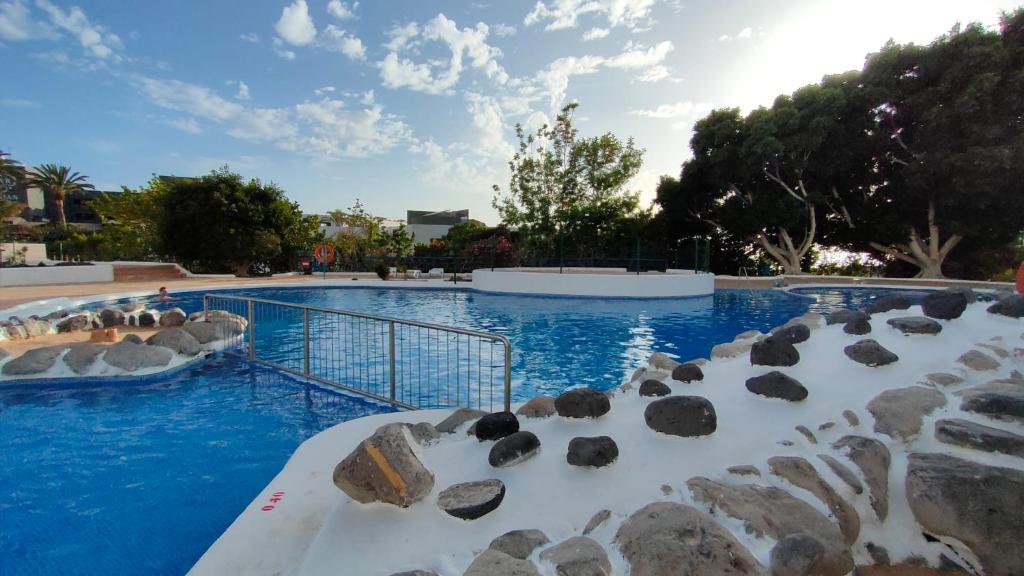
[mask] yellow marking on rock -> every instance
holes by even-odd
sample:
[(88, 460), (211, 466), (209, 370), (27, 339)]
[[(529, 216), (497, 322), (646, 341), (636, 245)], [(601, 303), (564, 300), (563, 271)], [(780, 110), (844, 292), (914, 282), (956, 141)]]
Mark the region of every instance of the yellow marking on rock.
[(399, 495), (404, 497), (406, 492), (406, 485), (400, 476), (389, 463), (377, 447), (370, 442), (366, 441), (366, 447), (367, 453), (382, 472), (388, 481), (398, 493)]

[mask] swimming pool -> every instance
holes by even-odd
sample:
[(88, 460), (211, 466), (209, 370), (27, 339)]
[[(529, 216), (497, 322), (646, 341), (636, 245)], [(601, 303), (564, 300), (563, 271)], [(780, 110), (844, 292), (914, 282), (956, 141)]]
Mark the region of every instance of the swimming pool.
[[(0, 573), (7, 575), (54, 574), (183, 574), (283, 465), (300, 442), (331, 425), (388, 408), (319, 388), (274, 371), (253, 366), (231, 356), (217, 356), (173, 373), (133, 380), (26, 383), (0, 386), (0, 542)], [(720, 291), (713, 297), (652, 300), (615, 300), (482, 294), (464, 290), (338, 289), (272, 289), (236, 291), (269, 299), (360, 311), (503, 333), (512, 340), (517, 400), (584, 384), (600, 389), (612, 389), (654, 350), (668, 351), (684, 359), (708, 355), (713, 345), (748, 329), (766, 330), (808, 310), (820, 311), (868, 300), (879, 291), (807, 289), (802, 297), (775, 291)], [(201, 293), (179, 295), (172, 304), (191, 312), (202, 308)]]

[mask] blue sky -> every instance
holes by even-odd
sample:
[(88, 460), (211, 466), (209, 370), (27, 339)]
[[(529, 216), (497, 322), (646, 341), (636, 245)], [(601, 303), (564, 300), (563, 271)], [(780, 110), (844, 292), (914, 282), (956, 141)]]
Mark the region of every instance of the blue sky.
[(660, 174), (678, 175), (694, 121), (714, 107), (769, 105), (776, 95), (819, 80), (822, 75), (860, 67), (866, 54), (889, 40), (926, 43), (958, 22), (979, 21), (994, 27), (1000, 11), (1012, 9), (1020, 0), (702, 1), (664, 0), (421, 1), (259, 0), (144, 2), (114, 1), (0, 0), (0, 57), (5, 75), (0, 95), (0, 147), (28, 165), (59, 162), (85, 173), (101, 189), (142, 186), (152, 174), (196, 175), (226, 164), (244, 175), (278, 183), (307, 213), (349, 207), (358, 197), (372, 213), (402, 219), (406, 210), (470, 209), (473, 217), (495, 224), (491, 184), (506, 185), (516, 123), (538, 127), (568, 101), (580, 101), (576, 122), (584, 136), (610, 131), (647, 149), (644, 168), (630, 186), (649, 202)]

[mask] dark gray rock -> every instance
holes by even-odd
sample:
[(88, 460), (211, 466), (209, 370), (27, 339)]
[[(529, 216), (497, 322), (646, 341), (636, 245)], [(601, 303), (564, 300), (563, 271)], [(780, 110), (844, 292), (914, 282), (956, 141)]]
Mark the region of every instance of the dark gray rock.
[(122, 339), (123, 342), (128, 342), (141, 345), (145, 343), (141, 337), (136, 334), (126, 334)]
[(676, 367), (672, 372), (671, 376), (674, 380), (687, 383), (697, 381), (702, 381), (704, 377), (702, 370), (698, 365), (690, 363), (685, 363)]
[(109, 346), (103, 356), (103, 360), (109, 365), (130, 372), (140, 369), (162, 367), (170, 363), (173, 357), (173, 352), (165, 347), (141, 345), (122, 341), (122, 342)]
[(125, 313), (131, 313), (143, 309), (143, 305), (139, 303), (131, 302), (133, 303), (128, 303), (121, 306), (121, 310)]
[(478, 440), (483, 441), (497, 440), (519, 431), (519, 423), (517, 418), (512, 412), (496, 412), (498, 413), (487, 414), (483, 416), (476, 422), (475, 429), (475, 435)]
[(506, 490), (505, 485), (499, 480), (493, 479), (462, 483), (448, 487), (439, 494), (438, 501), (438, 506), (450, 515), (465, 520), (472, 520), (483, 516), (498, 508), (503, 500)]
[(869, 333), (872, 331), (872, 327), (869, 321), (865, 319), (854, 319), (844, 325), (843, 330), (845, 333), (853, 335), (864, 335)]
[(785, 479), (794, 485), (810, 492), (819, 498), (830, 510), (837, 520), (848, 544), (856, 543), (860, 530), (860, 521), (859, 516), (853, 506), (840, 497), (830, 485), (822, 479), (812, 464), (802, 457), (778, 456), (768, 459), (768, 465), (772, 473)]
[(773, 335), (754, 343), (750, 352), (750, 361), (752, 365), (777, 366), (792, 366), (798, 363), (800, 358), (799, 353), (791, 343), (783, 338), (774, 336)]
[(1024, 391), (1008, 390), (996, 391), (974, 390), (970, 389), (964, 393), (964, 398), (960, 405), (961, 410), (985, 415), (996, 419), (1020, 422), (1024, 423)]
[(598, 543), (589, 537), (581, 536), (576, 536), (547, 549), (540, 554), (540, 560), (555, 566), (555, 573), (561, 576), (611, 576), (612, 570), (610, 562), (606, 552)]
[(797, 380), (779, 371), (773, 371), (768, 373), (750, 378), (746, 382), (746, 387), (750, 392), (767, 397), (781, 399), (794, 402), (804, 400), (808, 395), (807, 389)]
[(747, 549), (727, 530), (706, 513), (687, 505), (670, 502), (656, 502), (648, 505), (633, 513), (618, 530), (614, 540), (630, 567), (632, 576), (654, 576), (683, 574), (702, 575), (764, 575), (764, 569)]
[(839, 450), (847, 449), (847, 457), (859, 467), (869, 488), (871, 505), (879, 519), (885, 521), (888, 510), (888, 477), (891, 460), (890, 452), (882, 442), (871, 438), (850, 435), (842, 438), (832, 445), (834, 449)]
[(960, 294), (964, 296), (966, 303), (970, 304), (978, 301), (978, 294), (972, 289), (968, 287), (951, 287), (944, 290), (947, 292)]
[(439, 576), (436, 572), (424, 570), (413, 570), (411, 571), (404, 571), (399, 573), (395, 573), (390, 576)]
[(909, 454), (906, 482), (907, 499), (916, 520), (930, 534), (954, 538), (964, 543), (979, 559), (985, 574), (992, 576), (1005, 576), (1024, 573), (1024, 548), (1021, 544), (1024, 525), (1024, 471), (988, 466), (942, 454)]
[(990, 313), (997, 314), (1014, 318), (1019, 318), (1024, 317), (1024, 294), (1016, 294), (1004, 298), (992, 305), (986, 310)]
[(924, 416), (932, 413), (936, 409), (946, 405), (946, 397), (935, 388), (920, 386), (913, 386), (904, 388), (885, 390), (867, 403), (867, 409), (875, 418), (874, 431), (907, 441), (920, 432)]
[(58, 357), (63, 353), (66, 348), (61, 346), (56, 346), (52, 347), (40, 348), (26, 351), (20, 356), (8, 361), (2, 368), (2, 374), (10, 376), (25, 375), (33, 375), (45, 372), (54, 366)]
[(845, 465), (830, 455), (824, 454), (818, 454), (818, 458), (825, 462), (833, 472), (857, 494), (862, 494), (864, 489), (860, 479)]
[(502, 438), (492, 446), (488, 458), (489, 464), (494, 467), (509, 467), (535, 456), (539, 450), (541, 445), (539, 438), (530, 431), (519, 431)]
[(609, 398), (603, 393), (587, 388), (577, 388), (565, 392), (556, 398), (555, 402), (556, 410), (560, 416), (574, 418), (595, 418), (605, 415), (611, 408)]
[(840, 309), (829, 314), (826, 318), (826, 325), (841, 324), (845, 324), (860, 319), (866, 321), (870, 319), (870, 315), (862, 310), (856, 310)]
[(860, 421), (858, 416), (850, 410), (845, 410), (841, 413), (851, 427), (859, 426)]
[(960, 419), (942, 419), (935, 422), (935, 435), (938, 440), (945, 443), (974, 449), (987, 452), (997, 452), (1020, 457), (1024, 457), (1024, 436), (1019, 435), (1008, 431)]
[(550, 543), (549, 539), (544, 532), (534, 529), (527, 529), (525, 530), (514, 530), (506, 533), (492, 540), (488, 548), (494, 550), (504, 553), (514, 558), (525, 559), (529, 557), (536, 548)]
[[(591, 518), (586, 524), (582, 533), (585, 536), (591, 533), (607, 521), (611, 515), (611, 510), (603, 509), (596, 513)], [(664, 484), (663, 486), (663, 493), (664, 491)]]
[(98, 316), (103, 324), (104, 327), (116, 327), (124, 324), (125, 315), (121, 310), (114, 308), (103, 308), (98, 312)]
[(825, 547), (817, 538), (805, 533), (794, 533), (779, 540), (770, 552), (770, 568), (772, 576), (810, 576), (821, 572), (817, 565), (821, 563), (825, 555)]
[(141, 327), (150, 327), (155, 326), (157, 321), (156, 314), (152, 311), (147, 310), (138, 314), (138, 325)]
[(717, 418), (715, 410), (711, 402), (703, 397), (695, 396), (672, 396), (651, 402), (645, 410), (644, 417), (649, 428), (665, 434), (687, 437), (700, 436), (712, 434), (717, 428)]
[(91, 316), (88, 314), (76, 314), (76, 315), (68, 317), (58, 322), (56, 327), (58, 333), (62, 333), (82, 331), (91, 329)]
[(932, 335), (937, 334), (942, 331), (942, 326), (934, 320), (924, 317), (900, 317), (887, 320), (887, 324), (898, 330), (904, 334), (925, 334)]
[(514, 558), (502, 552), (488, 549), (477, 556), (466, 570), (463, 576), (541, 576), (533, 563), (527, 560)]
[(0, 360), (2, 360), (7, 357), (9, 356), (9, 352), (7, 352), (4, 348), (0, 347)]
[(910, 299), (904, 295), (896, 294), (887, 294), (877, 298), (868, 306), (867, 311), (872, 314), (882, 313), (897, 309), (902, 310), (908, 309), (912, 304)]
[(817, 573), (826, 576), (842, 576), (848, 574), (854, 567), (852, 554), (843, 534), (834, 522), (808, 503), (779, 488), (753, 484), (735, 485), (724, 484), (700, 477), (695, 477), (686, 482), (695, 500), (720, 511), (733, 518), (743, 521), (746, 532), (760, 538), (768, 537), (780, 541), (787, 536), (803, 533), (812, 535), (822, 543), (825, 549), (823, 556), (816, 565)]
[(190, 356), (196, 356), (202, 349), (200, 343), (188, 332), (180, 328), (167, 328), (156, 333), (149, 337), (145, 342), (150, 345), (166, 347), (176, 353)]
[(644, 381), (640, 386), (639, 391), (639, 396), (652, 397), (656, 397), (671, 395), (671, 388), (662, 382), (652, 379)]
[(53, 321), (62, 319), (67, 317), (70, 313), (66, 310), (57, 310), (42, 317), (43, 320), (48, 321)]
[(526, 418), (546, 418), (556, 414), (555, 400), (552, 396), (542, 395), (533, 398), (520, 407), (516, 412), (516, 416), (522, 416)]
[(181, 328), (190, 334), (201, 344), (207, 344), (214, 341), (224, 339), (230, 337), (230, 328), (223, 323), (203, 321), (196, 322), (186, 322)]
[(803, 425), (797, 425), (794, 429), (805, 437), (809, 442), (813, 444), (819, 443), (813, 433), (810, 429)]
[(187, 318), (185, 312), (180, 308), (172, 308), (161, 313), (159, 321), (160, 326), (171, 327), (182, 326), (185, 322)]
[(792, 344), (800, 343), (810, 339), (811, 331), (807, 325), (799, 323), (782, 326), (774, 331), (773, 330), (772, 336), (782, 339)]
[(898, 356), (880, 345), (879, 343), (872, 339), (865, 339), (844, 348), (844, 353), (851, 359), (867, 366), (874, 367), (886, 365), (898, 361)]
[(967, 303), (967, 298), (963, 293), (955, 291), (946, 290), (930, 293), (922, 299), (922, 307), (924, 315), (933, 318), (948, 320), (959, 318), (966, 308)]
[(888, 566), (891, 562), (889, 554), (885, 547), (868, 541), (865, 545), (867, 551), (876, 565)]
[(596, 437), (577, 437), (570, 440), (567, 453), (567, 462), (573, 466), (596, 467), (603, 467), (612, 463), (618, 458), (619, 452), (617, 445), (610, 436), (598, 436)]
[(435, 426), (438, 432), (446, 434), (454, 433), (459, 428), (468, 422), (476, 420), (488, 413), (486, 411), (468, 408), (457, 408), (451, 415)]
[(28, 318), (22, 321), (22, 325), (29, 337), (38, 337), (50, 334), (56, 331), (49, 322), (48, 322), (32, 318)]
[(930, 373), (925, 376), (925, 383), (937, 386), (945, 387), (960, 384), (964, 382), (963, 378), (959, 376), (947, 373)]
[(101, 344), (89, 343), (81, 343), (70, 346), (67, 353), (62, 360), (75, 374), (84, 374), (95, 364), (97, 357), (105, 351), (107, 346)]
[(415, 424), (403, 423), (401, 424), (408, 429), (414, 440), (418, 444), (422, 446), (427, 446), (436, 443), (440, 438), (440, 434), (434, 426), (427, 422), (420, 422)]
[(679, 362), (660, 352), (656, 352), (652, 354), (648, 360), (648, 365), (655, 370), (660, 370), (666, 372), (672, 372), (679, 364)]
[(434, 487), (434, 476), (420, 461), (410, 445), (411, 433), (404, 426), (382, 426), (362, 442), (334, 468), (333, 483), (351, 498), (359, 503), (384, 502), (405, 508), (426, 496)]

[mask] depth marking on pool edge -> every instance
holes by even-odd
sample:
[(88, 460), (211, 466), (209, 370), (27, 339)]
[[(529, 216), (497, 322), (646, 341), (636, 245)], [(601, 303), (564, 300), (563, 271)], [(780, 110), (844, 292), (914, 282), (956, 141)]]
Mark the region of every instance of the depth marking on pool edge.
[(270, 511), (274, 509), (277, 503), (283, 499), (285, 492), (281, 491), (273, 493), (271, 498), (268, 500), (272, 503), (262, 507), (262, 511)]

